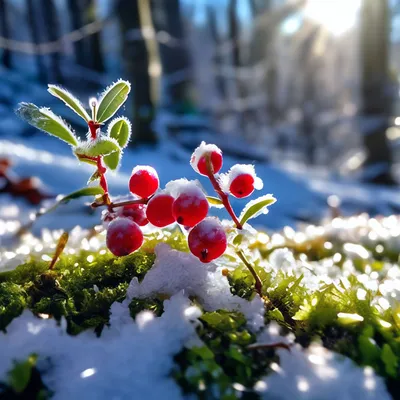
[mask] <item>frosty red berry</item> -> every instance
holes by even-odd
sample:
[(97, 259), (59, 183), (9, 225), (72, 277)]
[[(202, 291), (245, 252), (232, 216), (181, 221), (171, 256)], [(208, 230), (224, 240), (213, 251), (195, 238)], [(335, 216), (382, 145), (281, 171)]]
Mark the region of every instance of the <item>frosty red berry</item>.
[(171, 195), (167, 194), (157, 194), (149, 201), (147, 206), (146, 213), (147, 218), (152, 225), (159, 227), (164, 227), (171, 224), (175, 222), (175, 219), (172, 212), (172, 206), (175, 199)]
[(108, 224), (106, 239), (108, 249), (116, 256), (125, 256), (130, 254), (141, 247), (143, 240), (143, 235), (139, 226), (129, 218), (116, 218)]
[(222, 225), (216, 218), (208, 217), (194, 227), (190, 232), (188, 238), (188, 243), (191, 253), (197, 257), (202, 263), (207, 263), (221, 256), (225, 252), (227, 245), (227, 237)]
[(180, 224), (188, 227), (192, 227), (201, 221), (207, 216), (209, 209), (209, 204), (207, 199), (205, 195), (199, 190), (194, 191), (190, 191), (181, 193), (176, 199), (173, 204), (172, 211), (176, 221)]
[(206, 176), (208, 175), (207, 162), (207, 157), (209, 157), (211, 164), (212, 168), (212, 172), (215, 174), (221, 170), (223, 163), (222, 151), (216, 146), (212, 144), (207, 144), (203, 141), (198, 148), (196, 148), (192, 155), (190, 162), (194, 170), (202, 175)]
[(229, 190), (232, 195), (238, 198), (243, 198), (248, 196), (253, 193), (254, 189), (254, 177), (249, 174), (242, 174), (233, 179), (231, 183), (230, 182)]
[(146, 216), (146, 206), (143, 204), (129, 204), (120, 208), (119, 215), (122, 217), (126, 217), (131, 219), (135, 222), (140, 226), (144, 226), (148, 224), (148, 220)]
[(136, 166), (132, 171), (131, 177), (129, 182), (129, 186), (130, 192), (142, 198), (147, 198), (155, 193), (159, 186), (159, 180), (158, 175), (155, 169), (149, 166)]

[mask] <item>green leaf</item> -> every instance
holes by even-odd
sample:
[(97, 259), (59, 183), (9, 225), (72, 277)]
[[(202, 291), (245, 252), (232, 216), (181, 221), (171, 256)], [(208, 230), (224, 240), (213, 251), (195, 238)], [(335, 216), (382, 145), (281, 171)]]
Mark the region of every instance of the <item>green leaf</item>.
[(129, 141), (131, 134), (131, 124), (127, 118), (123, 117), (119, 117), (110, 122), (108, 129), (108, 136), (117, 140), (118, 143), (121, 148), (125, 148)]
[(232, 242), (233, 245), (236, 246), (240, 246), (243, 240), (243, 235), (241, 234), (237, 234), (239, 235), (236, 235)]
[(14, 366), (8, 374), (9, 379), (8, 380), (10, 385), (16, 393), (22, 393), (26, 388), (31, 378), (32, 370), (35, 367), (38, 357), (36, 354), (31, 354), (25, 361), (21, 362), (15, 362)]
[(118, 81), (106, 89), (103, 93), (99, 101), (98, 109), (97, 114), (97, 122), (102, 123), (106, 121), (114, 115), (123, 104), (126, 100), (130, 91), (130, 82), (122, 80), (118, 80)]
[(108, 155), (104, 156), (103, 160), (106, 166), (112, 170), (116, 170), (118, 168), (121, 158), (121, 151), (117, 151)]
[(120, 152), (121, 150), (116, 140), (105, 136), (100, 136), (94, 140), (90, 140), (86, 142), (82, 143), (74, 149), (74, 153), (79, 157), (78, 155), (91, 157), (104, 156), (116, 152)]
[(76, 149), (74, 150), (76, 157), (77, 157), (79, 161), (87, 163), (91, 165), (97, 165), (97, 161), (95, 160), (90, 159), (81, 154), (77, 153), (76, 154)]
[(78, 142), (73, 132), (61, 118), (57, 116), (49, 109), (44, 107), (40, 108), (31, 103), (20, 103), (16, 111), (17, 115), (33, 126), (62, 140), (73, 146), (77, 146)]
[(256, 217), (263, 213), (267, 213), (268, 211), (267, 207), (275, 203), (276, 201), (272, 194), (268, 194), (249, 202), (243, 210), (240, 216), (239, 221), (243, 226), (248, 220)]
[(208, 312), (203, 314), (200, 319), (205, 322), (211, 327), (221, 332), (226, 332), (230, 331), (235, 330), (242, 326), (246, 323), (246, 320), (242, 313), (236, 312), (232, 312), (221, 309), (213, 312)]
[(81, 197), (90, 196), (100, 195), (104, 194), (104, 190), (99, 186), (95, 186), (91, 187), (86, 187), (71, 193), (70, 194), (65, 196), (57, 202), (64, 204), (70, 201), (71, 200), (76, 199)]
[(397, 371), (398, 359), (389, 345), (389, 344), (385, 343), (383, 346), (381, 354), (381, 358), (384, 363), (386, 372), (389, 375), (394, 378), (397, 376)]
[(98, 180), (100, 177), (100, 175), (97, 169), (91, 176), (88, 180), (87, 183), (88, 184), (89, 184), (94, 181)]
[(224, 206), (222, 200), (219, 199), (219, 198), (211, 196), (206, 196), (208, 201), (210, 205), (216, 208), (223, 208)]
[(70, 92), (58, 86), (49, 84), (48, 87), (48, 92), (62, 101), (71, 109), (77, 114), (81, 117), (87, 122), (91, 119), (89, 115), (79, 100), (73, 96)]

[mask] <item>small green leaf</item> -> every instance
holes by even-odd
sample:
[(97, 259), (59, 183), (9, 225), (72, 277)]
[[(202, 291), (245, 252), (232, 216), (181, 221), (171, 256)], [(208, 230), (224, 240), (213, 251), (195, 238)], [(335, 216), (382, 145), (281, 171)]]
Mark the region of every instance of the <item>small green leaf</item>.
[(76, 153), (76, 149), (75, 148), (74, 152), (79, 161), (87, 163), (91, 165), (97, 165), (97, 161), (86, 157), (82, 154)]
[(99, 101), (98, 109), (97, 114), (97, 122), (103, 123), (113, 116), (123, 104), (126, 100), (130, 91), (130, 83), (127, 81), (119, 80), (104, 91)]
[(87, 183), (88, 184), (99, 179), (100, 177), (100, 175), (97, 169), (91, 176), (88, 180)]
[(232, 242), (233, 245), (236, 246), (240, 246), (243, 240), (243, 235), (241, 234), (237, 234), (239, 235), (236, 235)]
[(78, 158), (82, 156), (95, 157), (100, 156), (104, 156), (121, 150), (116, 140), (105, 136), (100, 136), (94, 140), (90, 140), (86, 142), (82, 143), (74, 149), (74, 153), (76, 154)]
[(268, 211), (267, 207), (275, 203), (276, 201), (272, 194), (268, 194), (249, 202), (243, 210), (241, 214), (239, 219), (241, 224), (244, 225), (249, 219), (254, 218), (258, 216), (263, 213), (267, 213)]
[(104, 156), (103, 160), (106, 166), (112, 170), (116, 170), (118, 168), (121, 158), (121, 151), (117, 151), (108, 155)]
[(211, 327), (221, 332), (226, 332), (230, 331), (235, 330), (242, 326), (246, 323), (246, 320), (242, 313), (227, 311), (222, 309), (212, 312), (208, 312), (203, 314), (200, 319), (205, 322)]
[(15, 362), (14, 366), (8, 374), (9, 378), (8, 380), (10, 385), (16, 393), (22, 393), (26, 388), (31, 378), (32, 370), (35, 367), (38, 357), (36, 354), (31, 354), (25, 361), (21, 362)]
[(73, 96), (70, 92), (58, 86), (49, 84), (48, 87), (48, 92), (62, 101), (71, 109), (77, 114), (81, 117), (87, 122), (91, 119), (89, 115), (79, 100)]
[(398, 359), (389, 345), (389, 344), (385, 343), (383, 346), (381, 354), (381, 358), (384, 363), (386, 372), (388, 375), (394, 378), (397, 376), (397, 371)]
[(76, 199), (81, 197), (90, 196), (100, 195), (104, 194), (104, 190), (99, 186), (95, 186), (91, 187), (86, 187), (71, 193), (70, 194), (63, 197), (57, 202), (60, 203), (65, 204), (71, 200)]
[(44, 107), (40, 108), (31, 103), (20, 103), (16, 111), (17, 115), (33, 126), (62, 140), (73, 146), (77, 146), (78, 142), (73, 132), (61, 118), (57, 116), (49, 109)]
[(224, 206), (222, 200), (219, 199), (219, 198), (211, 196), (206, 196), (208, 201), (210, 205), (216, 208), (223, 208)]
[(125, 148), (129, 141), (131, 134), (131, 124), (127, 118), (123, 117), (119, 117), (110, 122), (108, 129), (108, 136), (117, 140), (118, 143), (121, 148)]

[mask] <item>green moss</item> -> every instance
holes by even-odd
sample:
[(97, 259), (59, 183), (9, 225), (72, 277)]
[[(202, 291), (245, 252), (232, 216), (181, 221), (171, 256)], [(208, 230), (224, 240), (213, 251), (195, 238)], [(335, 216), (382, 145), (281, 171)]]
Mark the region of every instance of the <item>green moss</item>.
[(20, 314), (25, 307), (36, 313), (49, 314), (58, 320), (64, 316), (67, 321), (68, 333), (76, 334), (86, 329), (93, 329), (99, 334), (104, 326), (108, 323), (110, 306), (114, 302), (123, 300), (129, 283), (134, 276), (141, 280), (154, 263), (155, 254), (142, 251), (137, 252), (129, 256), (121, 258), (114, 257), (108, 253), (101, 255), (83, 251), (77, 255), (63, 255), (53, 271), (47, 271), (48, 264), (32, 260), (9, 272), (0, 274), (1, 285), (6, 285), (5, 296), (0, 295), (0, 304), (7, 304), (7, 310), (0, 308), (0, 326), (3, 330), (11, 320)]
[[(199, 336), (204, 343), (204, 347), (196, 347), (184, 350), (175, 357), (176, 367), (173, 373), (174, 377), (178, 382), (186, 394), (193, 394), (200, 399), (215, 399), (232, 400), (241, 398), (252, 399), (260, 398), (252, 389), (257, 381), (268, 373), (271, 362), (278, 360), (273, 349), (262, 349), (252, 350), (248, 346), (255, 342), (255, 336), (248, 331), (245, 327), (246, 320), (241, 313), (231, 312), (224, 310), (217, 311), (204, 313), (201, 318), (203, 325), (198, 331)], [(248, 391), (244, 398), (242, 392), (237, 391), (234, 384), (242, 384)]]
[(23, 311), (26, 306), (26, 298), (27, 296), (24, 290), (18, 285), (11, 282), (4, 282), (0, 284), (0, 330), (5, 330), (6, 326), (12, 321), (12, 319), (20, 315)]
[(150, 298), (142, 299), (134, 298), (129, 305), (130, 314), (134, 320), (137, 314), (142, 311), (146, 310), (151, 311), (157, 316), (161, 316), (164, 310), (163, 304), (163, 300), (158, 298)]

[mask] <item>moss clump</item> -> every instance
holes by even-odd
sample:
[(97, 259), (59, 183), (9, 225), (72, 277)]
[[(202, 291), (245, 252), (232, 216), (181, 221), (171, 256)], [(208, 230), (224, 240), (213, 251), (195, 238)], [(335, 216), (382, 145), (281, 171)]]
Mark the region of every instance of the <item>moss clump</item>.
[[(219, 310), (204, 313), (200, 319), (203, 323), (202, 327), (198, 329), (199, 336), (204, 343), (204, 347), (195, 347), (184, 350), (175, 357), (176, 365), (173, 375), (186, 394), (195, 394), (198, 399), (215, 399), (232, 400), (242, 398), (255, 399), (260, 398), (252, 389), (257, 381), (268, 373), (270, 363), (278, 360), (273, 349), (263, 349), (252, 350), (248, 346), (255, 342), (255, 336), (248, 331), (245, 327), (246, 320), (241, 313)], [(249, 391), (244, 398), (243, 393), (235, 390), (235, 384), (243, 385)]]
[(26, 301), (27, 295), (23, 289), (18, 285), (11, 282), (4, 282), (0, 284), (0, 330), (4, 331), (6, 327), (14, 318), (18, 316), (22, 313), (26, 306)]
[[(109, 254), (95, 254), (83, 251), (77, 255), (63, 255), (53, 271), (48, 271), (48, 264), (32, 260), (18, 267), (12, 271), (0, 274), (0, 283), (7, 286), (6, 292), (8, 300), (0, 300), (3, 302), (12, 300), (11, 305), (7, 305), (6, 317), (0, 319), (2, 330), (26, 307), (38, 314), (49, 314), (58, 320), (62, 317), (66, 317), (68, 333), (76, 334), (86, 329), (93, 329), (99, 334), (104, 326), (108, 323), (111, 304), (116, 301), (122, 301), (125, 297), (127, 286), (134, 276), (141, 280), (154, 263), (155, 254), (141, 251), (126, 257), (116, 258)], [(23, 293), (26, 297), (21, 297)]]
[(158, 298), (150, 298), (142, 299), (134, 298), (129, 305), (130, 314), (134, 320), (139, 312), (146, 310), (151, 311), (157, 316), (161, 316), (164, 310), (163, 300)]

